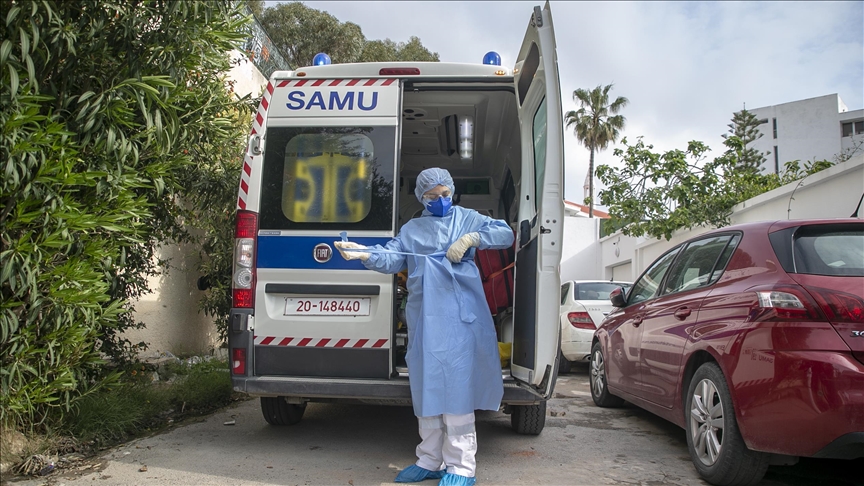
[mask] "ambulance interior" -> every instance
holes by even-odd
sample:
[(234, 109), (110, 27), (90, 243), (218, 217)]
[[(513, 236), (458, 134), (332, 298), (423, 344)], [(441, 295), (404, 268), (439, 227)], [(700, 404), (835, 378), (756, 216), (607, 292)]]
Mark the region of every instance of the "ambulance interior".
[[(454, 204), (473, 209), (493, 218), (505, 220), (515, 231), (518, 225), (519, 190), (522, 160), (521, 137), (515, 96), (511, 83), (473, 83), (469, 85), (449, 83), (418, 83), (406, 83), (403, 96), (398, 184), (397, 229), (412, 218), (420, 216), (423, 208), (414, 195), (416, 176), (424, 169), (434, 167), (446, 168), (454, 178), (455, 188)], [(404, 309), (405, 290), (404, 281), (399, 277), (393, 356), (395, 369), (400, 375), (407, 373), (404, 357), (407, 337)], [(513, 339), (512, 310), (498, 307), (493, 313), (499, 343), (505, 343), (502, 350), (502, 368), (509, 368), (506, 358)]]

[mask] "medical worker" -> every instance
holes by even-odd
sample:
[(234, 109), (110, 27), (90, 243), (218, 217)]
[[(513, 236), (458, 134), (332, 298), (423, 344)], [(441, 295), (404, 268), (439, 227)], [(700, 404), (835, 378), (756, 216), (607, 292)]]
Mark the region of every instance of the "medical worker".
[(503, 385), (496, 333), (474, 258), (475, 249), (505, 249), (513, 245), (513, 231), (505, 222), (482, 215), (476, 211), (452, 205), (454, 183), (448, 171), (437, 168), (423, 170), (417, 177), (415, 195), (425, 208), (421, 217), (406, 222), (398, 235), (384, 246), (367, 247), (350, 241), (336, 241), (335, 245), (345, 259), (360, 259), (368, 269), (391, 274), (408, 268), (408, 298), (406, 310), (409, 338), (406, 358), (414, 412), (418, 418), (421, 443), (416, 447), (417, 462), (401, 471), (394, 481), (404, 483), (442, 478), (438, 486), (472, 486), (475, 481), (477, 451), (474, 410), (498, 410), (503, 396)]

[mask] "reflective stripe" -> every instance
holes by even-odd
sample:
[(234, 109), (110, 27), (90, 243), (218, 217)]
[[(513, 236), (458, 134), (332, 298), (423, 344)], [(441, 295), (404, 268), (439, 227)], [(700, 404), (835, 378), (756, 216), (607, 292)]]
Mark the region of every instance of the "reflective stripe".
[(418, 417), (419, 429), (440, 429), (444, 428), (444, 423), (441, 415), (437, 416), (427, 417)]
[(445, 425), (445, 432), (448, 437), (466, 435), (476, 432), (475, 423), (471, 422), (473, 423), (462, 425)]

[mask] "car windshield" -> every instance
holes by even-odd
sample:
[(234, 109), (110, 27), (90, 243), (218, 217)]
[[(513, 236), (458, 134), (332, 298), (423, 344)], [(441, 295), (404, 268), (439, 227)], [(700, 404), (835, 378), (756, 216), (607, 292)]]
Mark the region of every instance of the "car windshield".
[(592, 282), (590, 283), (583, 283), (577, 284), (574, 288), (574, 292), (575, 300), (608, 300), (611, 292), (617, 288), (624, 287), (625, 291), (629, 289), (630, 285), (626, 283), (606, 282)]
[(808, 227), (798, 231), (793, 241), (793, 254), (796, 273), (832, 276), (864, 276), (864, 230), (859, 229), (827, 230), (817, 227)]

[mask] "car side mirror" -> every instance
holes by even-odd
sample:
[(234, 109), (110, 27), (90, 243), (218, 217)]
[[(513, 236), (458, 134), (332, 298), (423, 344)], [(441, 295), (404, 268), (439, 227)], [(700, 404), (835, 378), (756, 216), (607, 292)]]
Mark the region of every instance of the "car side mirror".
[(623, 287), (619, 287), (615, 289), (610, 293), (610, 300), (613, 306), (618, 308), (622, 308), (626, 305), (625, 294)]

